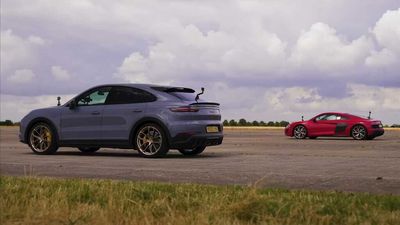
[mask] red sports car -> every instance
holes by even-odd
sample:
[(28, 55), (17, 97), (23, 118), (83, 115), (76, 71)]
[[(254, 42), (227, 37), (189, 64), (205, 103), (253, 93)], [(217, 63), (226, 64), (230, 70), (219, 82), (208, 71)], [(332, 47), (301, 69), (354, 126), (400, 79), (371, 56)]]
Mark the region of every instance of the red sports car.
[(302, 121), (294, 122), (288, 125), (285, 129), (285, 134), (288, 136), (294, 137), (298, 139), (303, 139), (307, 137), (314, 139), (321, 136), (353, 137), (355, 140), (371, 139), (384, 134), (384, 130), (381, 121), (377, 120), (373, 120), (369, 117), (365, 118), (346, 113), (328, 112), (318, 115), (307, 121)]

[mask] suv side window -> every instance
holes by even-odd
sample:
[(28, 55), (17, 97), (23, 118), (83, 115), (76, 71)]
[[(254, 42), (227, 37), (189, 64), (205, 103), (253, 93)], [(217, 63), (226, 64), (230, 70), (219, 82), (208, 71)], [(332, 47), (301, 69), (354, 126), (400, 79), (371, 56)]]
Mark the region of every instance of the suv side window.
[(140, 89), (128, 87), (112, 87), (111, 92), (106, 101), (106, 104), (125, 104), (138, 103), (151, 102), (156, 100), (156, 97), (150, 93)]
[(80, 96), (76, 99), (77, 105), (78, 106), (85, 106), (96, 105), (100, 105), (104, 104), (110, 92), (111, 87), (100, 87), (83, 94), (84, 95)]

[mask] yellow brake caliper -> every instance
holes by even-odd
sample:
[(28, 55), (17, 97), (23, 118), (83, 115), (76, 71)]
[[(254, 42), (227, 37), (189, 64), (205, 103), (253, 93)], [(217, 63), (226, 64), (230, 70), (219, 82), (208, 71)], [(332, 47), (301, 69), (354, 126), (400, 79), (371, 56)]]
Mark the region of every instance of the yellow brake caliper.
[(45, 135), (47, 136), (45, 136), (47, 141), (50, 143), (51, 141), (51, 133), (48, 131), (46, 131)]

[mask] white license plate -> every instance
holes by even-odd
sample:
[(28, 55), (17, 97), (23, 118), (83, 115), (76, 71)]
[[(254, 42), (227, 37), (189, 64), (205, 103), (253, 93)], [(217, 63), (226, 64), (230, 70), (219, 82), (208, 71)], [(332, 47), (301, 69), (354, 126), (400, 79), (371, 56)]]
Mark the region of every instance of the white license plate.
[(207, 126), (206, 129), (207, 133), (214, 133), (219, 132), (219, 130), (218, 126)]

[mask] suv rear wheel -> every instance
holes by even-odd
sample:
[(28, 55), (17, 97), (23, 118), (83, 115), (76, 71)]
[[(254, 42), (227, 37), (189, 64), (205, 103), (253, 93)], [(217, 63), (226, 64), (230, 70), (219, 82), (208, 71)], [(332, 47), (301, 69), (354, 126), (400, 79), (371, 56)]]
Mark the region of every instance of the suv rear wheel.
[(162, 128), (158, 125), (153, 123), (148, 123), (143, 125), (139, 128), (135, 138), (138, 151), (141, 156), (146, 157), (160, 157), (166, 155), (169, 150), (165, 133)]

